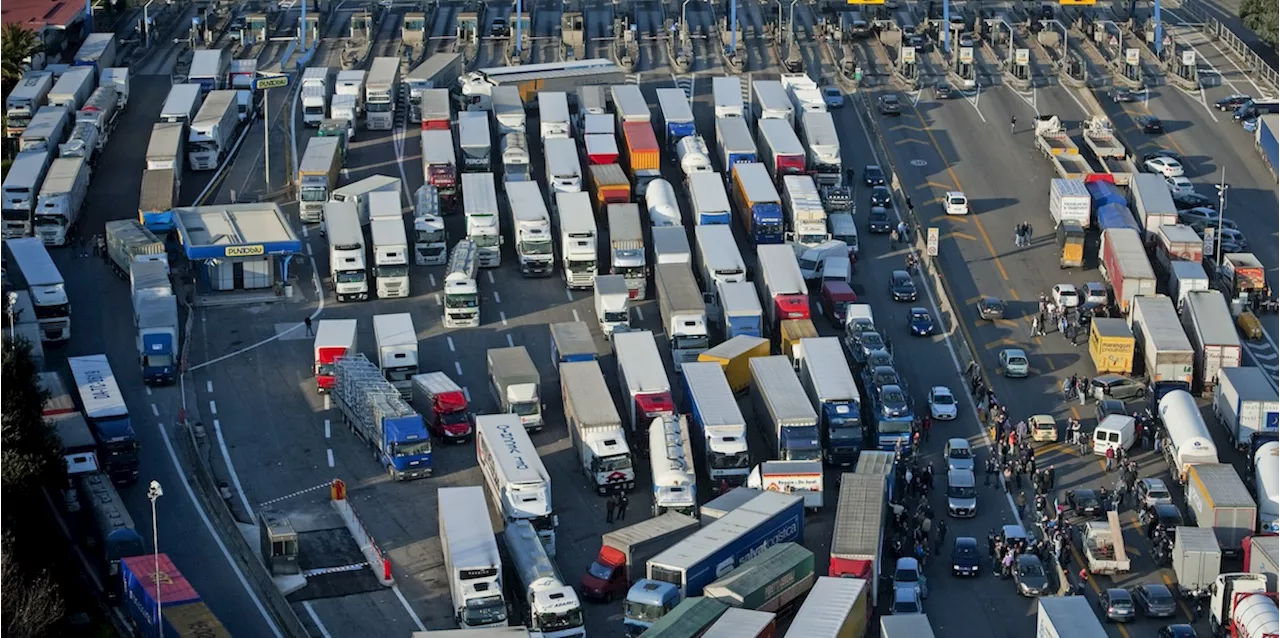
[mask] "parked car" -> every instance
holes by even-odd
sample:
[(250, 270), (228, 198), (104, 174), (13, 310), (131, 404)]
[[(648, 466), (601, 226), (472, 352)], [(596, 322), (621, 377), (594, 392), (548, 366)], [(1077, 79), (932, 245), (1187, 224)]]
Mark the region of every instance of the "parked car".
[(1008, 348), (1001, 350), (999, 356), (999, 363), (1004, 372), (1004, 376), (1012, 378), (1020, 378), (1027, 377), (1029, 373), (1029, 361), (1024, 351), (1019, 348)]
[(1165, 129), (1162, 121), (1157, 117), (1153, 115), (1146, 115), (1138, 117), (1138, 122), (1141, 128), (1142, 132), (1149, 134), (1159, 134), (1164, 133)]
[(1196, 631), (1190, 624), (1175, 624), (1163, 627), (1158, 631), (1157, 638), (1198, 638)]
[(1105, 619), (1109, 622), (1131, 622), (1137, 617), (1132, 597), (1128, 591), (1122, 588), (1107, 588), (1100, 593), (1098, 603)]
[(978, 576), (980, 572), (979, 564), (980, 558), (977, 539), (971, 537), (957, 537), (954, 541), (951, 556), (952, 574), (956, 576)]
[(1088, 282), (1081, 287), (1080, 291), (1083, 296), (1083, 305), (1101, 305), (1105, 306), (1109, 301), (1109, 296), (1105, 284), (1098, 282)]
[(1176, 527), (1183, 525), (1185, 520), (1181, 512), (1174, 503), (1158, 503), (1153, 506), (1142, 508), (1139, 514), (1139, 525), (1148, 538), (1152, 538), (1157, 530), (1161, 530), (1172, 540), (1175, 536)]
[(1056, 505), (1064, 507), (1067, 512), (1076, 516), (1094, 519), (1103, 518), (1106, 514), (1106, 507), (1097, 491), (1085, 488), (1066, 490), (1062, 498)]
[(987, 296), (983, 296), (977, 303), (978, 312), (981, 318), (986, 320), (993, 321), (999, 320), (1004, 318), (1005, 306), (1001, 300), (995, 297)]
[(1017, 556), (1014, 566), (1013, 577), (1019, 594), (1024, 596), (1035, 597), (1051, 593), (1049, 587), (1049, 580), (1043, 564), (1039, 557), (1030, 553), (1024, 553)]
[(1130, 591), (1132, 598), (1143, 611), (1145, 616), (1149, 618), (1165, 618), (1175, 616), (1177, 609), (1177, 604), (1169, 588), (1163, 584), (1157, 583), (1148, 583), (1134, 587)]
[(1052, 289), (1052, 297), (1055, 304), (1062, 308), (1073, 308), (1080, 305), (1080, 298), (1076, 288), (1073, 284), (1055, 284)]
[(929, 403), (931, 416), (935, 420), (953, 420), (957, 418), (958, 414), (958, 404), (952, 392), (946, 386), (936, 386), (931, 389), (929, 397)]
[(1194, 192), (1173, 194), (1173, 199), (1176, 207), (1180, 210), (1202, 207), (1216, 209), (1218, 204), (1217, 201), (1207, 196)]
[(1090, 383), (1092, 396), (1099, 400), (1109, 398), (1121, 400), (1141, 398), (1147, 394), (1147, 386), (1141, 381), (1121, 375), (1112, 373), (1108, 373), (1094, 377)]
[(919, 562), (916, 558), (904, 557), (897, 560), (893, 577), (893, 585), (895, 589), (906, 587), (914, 587), (920, 594), (921, 598), (927, 598), (929, 593), (927, 579), (922, 573)]
[(1185, 177), (1177, 176), (1179, 177), (1166, 177), (1165, 181), (1172, 194), (1177, 194), (1194, 192), (1194, 185)]
[(924, 614), (922, 599), (917, 589), (913, 587), (905, 587), (901, 588), (895, 588), (892, 611), (892, 615)]
[(897, 116), (901, 114), (901, 104), (896, 94), (887, 94), (879, 97), (877, 101), (878, 107), (880, 114), (885, 115)]
[(1114, 414), (1127, 415), (1126, 407), (1123, 401), (1108, 398), (1095, 401), (1095, 418), (1099, 424), (1108, 416)]
[(1234, 94), (1216, 101), (1214, 105), (1215, 109), (1225, 112), (1233, 112), (1238, 108), (1248, 102), (1252, 101), (1252, 97), (1244, 94)]
[(1215, 227), (1220, 214), (1217, 210), (1205, 207), (1198, 207), (1189, 209), (1178, 211), (1178, 219), (1180, 223), (1190, 226), (1194, 228), (1199, 224), (1202, 228), (1211, 225)]

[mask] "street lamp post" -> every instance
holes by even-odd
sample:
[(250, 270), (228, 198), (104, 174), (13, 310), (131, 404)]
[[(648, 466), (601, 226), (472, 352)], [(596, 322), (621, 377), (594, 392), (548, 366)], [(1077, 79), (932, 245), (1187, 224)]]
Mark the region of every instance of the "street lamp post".
[(689, 31), (687, 24), (687, 6), (691, 0), (684, 0), (681, 6), (681, 19), (682, 27), (687, 34)]
[(789, 7), (788, 24), (788, 40), (790, 44), (794, 45), (794, 11), (796, 4), (799, 0), (792, 0)]
[(149, 49), (150, 45), (151, 30), (149, 15), (149, 8), (156, 0), (148, 0), (144, 6), (143, 15), (143, 28), (145, 40), (145, 47)]
[(1223, 262), (1222, 251), (1222, 239), (1223, 222), (1225, 211), (1225, 197), (1226, 193), (1229, 188), (1225, 181), (1225, 166), (1222, 170), (1222, 176), (1219, 184), (1215, 186), (1219, 197), (1218, 226), (1215, 238), (1216, 245), (1215, 248), (1217, 266), (1220, 268)]
[(150, 501), (153, 527), (153, 554), (155, 571), (154, 576), (156, 587), (156, 623), (159, 630), (159, 637), (163, 638), (162, 597), (159, 562), (158, 520), (156, 514), (156, 507), (158, 499), (163, 495), (163, 489), (158, 481), (152, 480), (149, 485), (147, 496)]

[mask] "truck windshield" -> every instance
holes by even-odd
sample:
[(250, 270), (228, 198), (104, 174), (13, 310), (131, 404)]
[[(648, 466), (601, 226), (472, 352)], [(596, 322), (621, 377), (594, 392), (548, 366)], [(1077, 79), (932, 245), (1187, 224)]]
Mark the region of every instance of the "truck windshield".
[(467, 237), (470, 239), (480, 248), (493, 248), (499, 245), (499, 235), (476, 235)]
[[(589, 273), (594, 271), (595, 267), (595, 260), (571, 260), (567, 262), (567, 269), (572, 273)], [(25, 220), (25, 216), (21, 218)]]
[[(797, 240), (800, 244), (806, 245), (815, 246), (824, 242), (828, 239), (826, 233), (817, 233), (815, 234), (802, 234), (798, 235)], [(825, 260), (825, 255), (823, 257)]]
[(861, 438), (862, 432), (861, 428), (855, 420), (851, 423), (841, 420), (838, 424), (833, 421), (828, 430), (829, 437), (833, 441), (855, 441)]
[(450, 425), (469, 424), (469, 417), (467, 411), (458, 411), (456, 412), (450, 412), (441, 414), (441, 422), (445, 425)]
[(437, 243), (445, 241), (445, 230), (443, 229), (430, 231), (424, 230), (415, 230), (415, 241), (418, 243)]
[(910, 433), (912, 428), (912, 422), (904, 420), (900, 421), (886, 420), (881, 420), (878, 427), (880, 433), (885, 434), (903, 434)]
[(607, 582), (611, 579), (615, 568), (603, 565), (594, 560), (588, 569), (588, 573), (595, 578)]
[(320, 116), (323, 117), (325, 110), (323, 105), (319, 106), (304, 106), (304, 115)]
[(756, 235), (781, 235), (783, 231), (781, 221), (765, 221), (763, 222), (757, 222), (755, 226), (757, 230)]
[(369, 100), (366, 104), (366, 113), (383, 113), (390, 112), (392, 107), (391, 103), (388, 101), (379, 101)]
[(624, 310), (625, 311), (606, 311), (602, 320), (606, 323), (625, 323), (629, 321), (629, 312)]
[(552, 244), (550, 239), (528, 240), (519, 242), (518, 249), (522, 254), (529, 255), (550, 255), (552, 252)]
[(17, 111), (11, 111), (6, 113), (7, 125), (10, 129), (17, 128), (25, 128), (30, 124), (33, 114), (29, 112)]
[(407, 265), (391, 265), (389, 266), (377, 266), (375, 269), (375, 276), (381, 278), (404, 278), (409, 276), (409, 269)]
[(59, 228), (65, 225), (65, 218), (58, 215), (37, 215), (35, 218), (34, 223), (36, 227), (44, 227)]
[(511, 408), (514, 413), (519, 416), (534, 416), (538, 415), (540, 411), (540, 405), (536, 402), (522, 402), (512, 404)]
[(645, 270), (643, 266), (623, 267), (615, 267), (613, 269), (615, 274), (623, 275), (625, 279), (632, 280), (645, 278)]
[(474, 627), (491, 625), (506, 621), (506, 610), (504, 601), (500, 595), (496, 595), (468, 600), (465, 605), (462, 615), (463, 624)]
[(399, 443), (395, 445), (395, 457), (409, 457), (426, 455), (431, 453), (432, 449), (431, 444), (429, 440), (418, 441)]
[(385, 374), (388, 381), (396, 382), (399, 381), (409, 381), (418, 371), (418, 366), (393, 367), (386, 369)]
[(747, 469), (750, 463), (749, 455), (746, 451), (735, 453), (723, 453), (712, 451), (708, 454), (708, 462), (712, 470), (720, 470)]
[(707, 335), (689, 336), (681, 336), (677, 335), (672, 339), (674, 348), (684, 350), (705, 350), (710, 346)]
[(186, 145), (186, 149), (188, 153), (203, 153), (216, 152), (218, 149), (218, 145), (215, 141), (189, 141)]
[(463, 309), (468, 308), (474, 308), (478, 306), (478, 299), (476, 294), (472, 293), (465, 293), (461, 294), (449, 294), (445, 295), (445, 304), (447, 308)]
[(598, 462), (597, 471), (603, 473), (620, 472), (632, 469), (632, 460), (630, 454), (622, 454), (601, 458)]
[(336, 283), (361, 283), (365, 281), (365, 272), (362, 270), (355, 270), (351, 271), (338, 271), (336, 275)]
[(69, 308), (69, 303), (63, 303), (52, 305), (35, 305), (35, 313), (37, 319), (59, 319), (68, 317), (70, 313)]
[(143, 365), (146, 367), (168, 367), (173, 365), (173, 357), (170, 355), (145, 355)]
[(655, 622), (665, 614), (665, 608), (660, 604), (652, 604), (627, 601), (624, 610), (624, 615), (626, 618), (643, 622)]
[(537, 619), (536, 626), (548, 631), (555, 631), (580, 627), (584, 625), (582, 612), (580, 608), (558, 613), (545, 613), (537, 615)]
[(300, 201), (307, 202), (324, 202), (328, 201), (327, 193), (327, 189), (322, 187), (302, 187), (299, 192)]

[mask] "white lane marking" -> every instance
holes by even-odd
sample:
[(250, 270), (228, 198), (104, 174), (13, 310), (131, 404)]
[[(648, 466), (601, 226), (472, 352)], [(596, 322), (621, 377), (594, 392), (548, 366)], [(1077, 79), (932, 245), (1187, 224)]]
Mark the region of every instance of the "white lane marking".
[(434, 274), (429, 274), (429, 279), (431, 289), (436, 287), (436, 280), (434, 276)]
[(224, 436), (220, 426), (220, 419), (214, 419), (213, 422), (216, 438), (233, 483), (242, 505), (251, 518), (255, 517), (254, 511), (243, 488), (237, 472), (231, 460)]
[(303, 227), (302, 225), (302, 235), (304, 239), (308, 238), (308, 226), (304, 225)]
[(208, 394), (213, 392), (213, 385), (211, 380), (207, 380), (206, 385), (207, 390)]
[(308, 255), (311, 256), (313, 255), (313, 250), (312, 245), (306, 243), (305, 247)]
[(217, 415), (217, 411), (216, 402), (210, 399), (209, 404), (210, 410), (212, 415)]
[(325, 439), (331, 439), (331, 421), (328, 419), (324, 419), (324, 435)]
[(508, 325), (508, 320), (506, 316), (504, 311), (500, 311), (500, 318), (503, 325), (506, 326)]
[(451, 352), (456, 352), (456, 349), (455, 344), (452, 338), (453, 337), (447, 337), (447, 340), (448, 346)]
[(324, 410), (328, 411), (332, 408), (331, 397), (329, 394), (324, 394)]
[(488, 280), (489, 284), (491, 284), (491, 285), (495, 283), (494, 275), (492, 270), (487, 270), (486, 273)]
[[(314, 622), (321, 634), (322, 638), (332, 638), (330, 634), (314, 610), (310, 601), (304, 601), (303, 604), (304, 608), (313, 622)], [(332, 451), (330, 451), (331, 468), (332, 466)]]
[(159, 416), (159, 411), (157, 406), (154, 403), (150, 405), (154, 416)]
[(433, 300), (436, 305), (441, 305), (441, 301), (439, 293), (436, 293), (432, 295)]
[(574, 319), (575, 322), (580, 321), (580, 317), (578, 312), (577, 309), (573, 309), (572, 312)]
[(496, 303), (501, 303), (501, 301), (500, 294), (496, 291), (494, 291), (494, 298)]
[(566, 290), (566, 296), (568, 299), (568, 301), (573, 302), (574, 300), (571, 290), (567, 289)]
[(144, 388), (147, 395), (150, 396), (152, 395), (152, 390), (150, 386), (145, 386), (144, 384)]
[(513, 338), (510, 334), (507, 334), (506, 337), (507, 342), (509, 347), (514, 347), (514, 343)]
[(460, 362), (455, 361), (455, 370), (458, 376), (461, 377), (463, 373), (462, 368)]
[(469, 405), (470, 401), (471, 403), (471, 396), (469, 392), (469, 388), (467, 386), (463, 386), (462, 388), (464, 392), (464, 396)]
[(335, 461), (333, 452), (334, 451), (330, 448), (326, 450), (327, 455), (328, 467), (332, 468), (335, 467)]
[(171, 461), (176, 472), (189, 498), (199, 515), (208, 533), (213, 539), (226, 561), (265, 622), (277, 638), (283, 638), (281, 631), (268, 613), (258, 595), (248, 583), (237, 561), (233, 559), (219, 534), (215, 530), (205, 510), (196, 497), (185, 472), (177, 456), (165, 427), (163, 423), (156, 423), (157, 427), (161, 434)]
[(644, 321), (644, 317), (643, 312), (641, 307), (638, 306), (634, 308), (637, 316), (640, 321)]
[(417, 627), (422, 631), (426, 631), (426, 628), (413, 610), (397, 585), (393, 585), (392, 590)]
[(1066, 93), (1072, 100), (1080, 108), (1083, 115), (1087, 117), (1093, 114), (1091, 112), (1076, 96), (1074, 90), (1067, 90)]
[(1204, 88), (1200, 86), (1199, 95), (1200, 102), (1215, 123), (1219, 121), (1213, 109), (1208, 104)]

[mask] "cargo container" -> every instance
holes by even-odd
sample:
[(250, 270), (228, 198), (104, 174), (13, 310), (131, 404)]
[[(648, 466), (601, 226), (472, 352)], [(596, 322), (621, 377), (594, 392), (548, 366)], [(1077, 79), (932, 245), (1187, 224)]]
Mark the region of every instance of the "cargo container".
[(469, 111), (458, 114), (458, 136), (460, 153), (463, 170), (474, 172), (488, 172), (492, 170), (492, 137), (490, 133), (489, 120), (486, 113)]
[(1171, 273), (1171, 264), (1180, 261), (1199, 263), (1204, 258), (1203, 249), (1204, 242), (1196, 232), (1191, 227), (1181, 224), (1167, 224), (1162, 226), (1155, 232), (1152, 251), (1155, 257), (1152, 265), (1160, 270), (1161, 274), (1166, 275)]
[(794, 130), (783, 120), (764, 119), (758, 122), (760, 146), (760, 156), (775, 184), (780, 186), (784, 176), (802, 174), (806, 169), (806, 152)]
[[(840, 480), (839, 496), (831, 540), (828, 576), (843, 578), (857, 578), (870, 583), (879, 583), (881, 568), (881, 551), (886, 523), (887, 486), (885, 475), (862, 473), (845, 473)], [(877, 604), (877, 587), (868, 587), (872, 608)]]
[(1259, 367), (1237, 367), (1223, 370), (1214, 391), (1213, 410), (1220, 425), (1226, 430), (1229, 441), (1241, 449), (1250, 449), (1255, 435), (1276, 433), (1280, 417), (1280, 401), (1276, 388), (1272, 385), (1273, 377)]
[(1280, 556), (1280, 537), (1273, 532), (1262, 535), (1255, 535), (1249, 538), (1245, 547), (1244, 567), (1249, 573), (1258, 574), (1264, 574), (1268, 579), (1268, 590), (1272, 591), (1276, 590), (1277, 568), (1277, 560)]
[(826, 337), (817, 339), (806, 339), (802, 346), (804, 353), (800, 368), (800, 379), (812, 404), (819, 417), (820, 437), (824, 461), (832, 465), (849, 466), (857, 462), (863, 442), (863, 431), (861, 419), (861, 397), (838, 337)]
[(668, 152), (674, 152), (677, 143), (685, 137), (697, 134), (692, 109), (683, 89), (675, 88), (669, 89), (657, 89), (656, 93), (658, 100), (659, 112), (662, 119), (664, 138), (664, 145)]
[(729, 608), (702, 634), (702, 638), (777, 638), (777, 622), (774, 613), (735, 608)]
[(808, 319), (810, 315), (807, 285), (801, 273), (793, 250), (789, 246), (766, 245), (758, 247), (757, 252), (759, 268), (755, 281), (761, 297), (768, 323), (767, 332), (777, 331), (782, 320)]
[(765, 440), (770, 445), (770, 454), (780, 460), (808, 461), (821, 460), (822, 456), (817, 415), (807, 397), (790, 360), (782, 356), (755, 357), (748, 362), (752, 378), (752, 403), (756, 411), (757, 422)]
[(549, 325), (552, 364), (557, 370), (562, 363), (595, 361), (597, 357), (597, 351), (594, 340), (586, 323), (579, 321), (554, 323)]
[(722, 518), (743, 505), (749, 502), (759, 495), (764, 493), (764, 490), (746, 487), (735, 487), (729, 490), (722, 492), (716, 497), (704, 504), (699, 509), (702, 527), (705, 527)]
[(752, 96), (752, 119), (758, 123), (766, 119), (777, 119), (784, 120), (791, 128), (795, 126), (794, 108), (781, 82), (776, 80), (755, 80), (751, 82)]
[(686, 264), (693, 268), (692, 252), (685, 229), (681, 226), (652, 227), (651, 232), (653, 242), (654, 264)]
[(1088, 228), (1091, 222), (1092, 200), (1083, 180), (1079, 179), (1064, 179), (1057, 178), (1051, 179), (1049, 212), (1056, 228), (1064, 221), (1074, 221), (1078, 223), (1084, 228)]
[[(1092, 604), (1083, 596), (1046, 596), (1038, 598), (1037, 638), (1102, 638), (1108, 635), (1095, 613)], [(896, 634), (882, 638), (900, 638)]]
[(1127, 375), (1133, 372), (1135, 341), (1133, 333), (1125, 320), (1118, 318), (1099, 318), (1091, 320), (1089, 340), (1089, 353), (1097, 374), (1113, 373)]
[(1186, 307), (1181, 317), (1188, 336), (1195, 351), (1195, 369), (1194, 386), (1207, 393), (1217, 386), (1222, 369), (1240, 367), (1243, 348), (1225, 299), (1219, 290), (1192, 292), (1187, 297)]
[(751, 382), (750, 359), (757, 357), (770, 356), (770, 344), (767, 339), (742, 335), (732, 338), (702, 353), (697, 360), (701, 362), (714, 362), (721, 366), (731, 389), (736, 394), (744, 393), (750, 388)]
[(583, 574), (580, 591), (584, 597), (597, 600), (610, 601), (614, 598), (624, 596), (635, 580), (643, 577), (648, 560), (699, 529), (698, 519), (676, 512), (667, 512), (659, 516), (603, 534), (599, 552), (590, 568)]
[(782, 355), (786, 356), (797, 370), (800, 368), (805, 353), (802, 340), (819, 336), (816, 328), (811, 319), (782, 320), (779, 325), (779, 349)]
[(764, 313), (754, 285), (749, 282), (743, 282), (716, 284), (717, 298), (720, 308), (720, 322), (723, 328), (722, 338), (729, 339), (741, 335), (746, 335), (758, 337), (764, 336)]
[(682, 601), (651, 626), (640, 626), (626, 625), (628, 636), (644, 636), (648, 638), (698, 638), (705, 635), (705, 631), (720, 618), (730, 608), (723, 603), (705, 597), (695, 597)]
[(648, 428), (654, 419), (676, 413), (669, 381), (653, 334), (648, 331), (629, 331), (616, 334), (613, 341), (619, 384), (623, 392), (624, 418), (637, 450), (646, 450), (648, 446)]
[(592, 134), (584, 136), (584, 147), (589, 165), (604, 165), (617, 164), (620, 160), (620, 153), (616, 138), (611, 132), (607, 134)]
[(649, 181), (660, 177), (660, 165), (661, 151), (651, 125), (647, 122), (624, 122), (621, 127), (625, 143), (624, 154), (625, 165), (632, 180), (634, 192), (643, 192)]
[(1151, 266), (1141, 239), (1137, 232), (1125, 229), (1110, 229), (1103, 232), (1099, 271), (1113, 292), (1115, 303), (1122, 313), (1132, 312), (1130, 306), (1135, 297), (1156, 295), (1155, 274)]
[(730, 178), (734, 165), (741, 163), (753, 163), (757, 161), (756, 147), (748, 127), (744, 119), (737, 117), (726, 118), (722, 117), (715, 120), (717, 149), (716, 158), (726, 179)]
[(1173, 201), (1172, 196), (1163, 176), (1154, 174), (1142, 173), (1133, 176), (1130, 190), (1132, 198), (1132, 206), (1143, 232), (1144, 237), (1150, 237), (1152, 233), (1158, 232), (1160, 227), (1167, 224), (1171, 225), (1179, 223), (1177, 209)]
[(1212, 529), (1187, 526), (1178, 526), (1173, 529), (1174, 542), (1172, 562), (1178, 594), (1184, 597), (1204, 597), (1209, 593), (1209, 589), (1221, 572), (1222, 552), (1216, 535)]
[(1202, 263), (1187, 261), (1174, 261), (1171, 265), (1168, 281), (1169, 295), (1174, 302), (1176, 308), (1180, 314), (1184, 311), (1187, 296), (1190, 292), (1208, 290), (1210, 286), (1209, 278)]
[(693, 420), (702, 434), (700, 445), (702, 449), (706, 474), (711, 480), (713, 493), (725, 492), (729, 487), (743, 485), (746, 481), (750, 466), (750, 457), (747, 442), (746, 422), (720, 365), (712, 362), (694, 362), (681, 366), (684, 394), (688, 399)]
[(627, 203), (631, 201), (631, 185), (630, 181), (621, 167), (615, 164), (589, 166), (590, 184), (594, 197), (597, 214), (604, 215), (607, 205)]
[(719, 173), (709, 172), (697, 172), (689, 175), (686, 182), (695, 225), (730, 225), (732, 210), (722, 177)]
[(581, 470), (590, 480), (595, 491), (602, 496), (610, 492), (630, 491), (635, 488), (635, 463), (620, 416), (617, 411), (598, 363), (594, 360), (562, 361), (559, 367), (564, 413), (572, 445), (577, 455)]
[(733, 165), (733, 187), (735, 204), (743, 227), (752, 243), (759, 245), (780, 244), (784, 241), (784, 221), (780, 197), (771, 177), (763, 164), (757, 163), (738, 163)]
[(165, 635), (192, 638), (197, 636), (211, 638), (230, 638), (230, 634), (212, 613), (193, 586), (178, 569), (170, 557), (162, 554), (127, 557), (122, 560), (120, 574), (126, 616), (140, 635), (149, 637)]
[(824, 111), (805, 111), (801, 117), (801, 137), (807, 150), (807, 167), (820, 187), (847, 186), (844, 171), (840, 144), (833, 117), (830, 113)]
[(810, 589), (815, 581), (813, 552), (796, 543), (780, 543), (765, 549), (730, 572), (704, 588), (704, 596), (714, 599), (736, 608), (787, 614)]
[(734, 118), (741, 119), (745, 116), (743, 87), (740, 78), (733, 76), (717, 76), (712, 78), (714, 113), (716, 118)]
[(673, 363), (677, 368), (682, 363), (697, 361), (699, 355), (709, 348), (709, 332), (707, 324), (706, 306), (689, 264), (657, 264), (654, 268), (654, 281), (659, 308)]
[(1139, 297), (1134, 300), (1128, 319), (1135, 338), (1135, 351), (1141, 355), (1145, 376), (1151, 383), (1166, 382), (1185, 383), (1189, 388), (1193, 381), (1195, 368), (1195, 351), (1183, 329), (1177, 313), (1168, 297), (1161, 296)]
[(1224, 556), (1232, 557), (1239, 556), (1243, 550), (1243, 542), (1254, 532), (1257, 522), (1257, 505), (1234, 467), (1229, 464), (1201, 463), (1193, 465), (1188, 469), (1187, 495), (1187, 512), (1189, 521), (1200, 527), (1213, 529)]
[[(872, 588), (867, 580), (852, 578), (837, 578), (825, 576), (817, 578), (803, 604), (798, 610), (784, 638), (861, 638), (866, 634), (872, 610), (869, 593)], [(917, 634), (908, 638), (923, 638)]]

